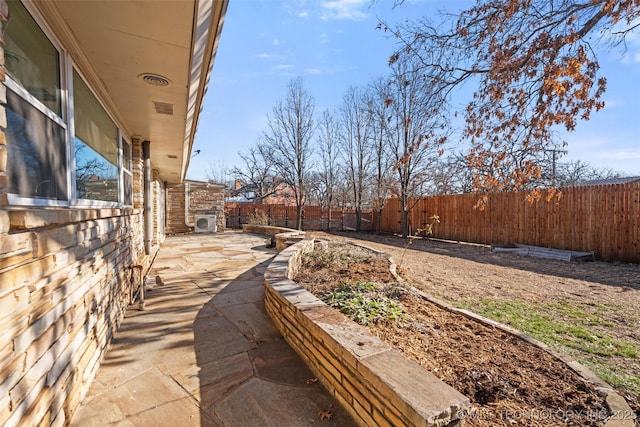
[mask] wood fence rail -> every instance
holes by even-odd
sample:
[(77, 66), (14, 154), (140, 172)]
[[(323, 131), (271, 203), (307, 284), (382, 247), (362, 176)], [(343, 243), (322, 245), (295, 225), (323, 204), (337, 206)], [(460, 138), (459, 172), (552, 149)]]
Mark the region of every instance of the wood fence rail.
[[(559, 200), (545, 201), (545, 191), (541, 200), (531, 203), (526, 200), (526, 192), (504, 192), (487, 194), (487, 207), (483, 210), (475, 208), (481, 195), (473, 194), (434, 196), (411, 200), (412, 208), (409, 217), (410, 232), (414, 233), (430, 222), (429, 218), (436, 213), (440, 218), (440, 223), (433, 227), (433, 237), (450, 240), (487, 244), (507, 245), (516, 243), (576, 251), (593, 252), (598, 259), (616, 261), (640, 263), (640, 182), (627, 184), (569, 187), (561, 189), (562, 194)], [(400, 200), (393, 199), (386, 202), (381, 216), (382, 230), (386, 232), (400, 233), (401, 209)]]

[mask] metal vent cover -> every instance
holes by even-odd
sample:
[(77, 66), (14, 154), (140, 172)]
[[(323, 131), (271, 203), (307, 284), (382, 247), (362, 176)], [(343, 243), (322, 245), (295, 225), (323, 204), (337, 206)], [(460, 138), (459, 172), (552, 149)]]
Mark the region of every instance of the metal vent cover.
[(143, 73), (137, 76), (148, 84), (156, 86), (167, 86), (171, 84), (171, 80), (165, 77), (158, 74), (148, 73)]
[(174, 113), (174, 105), (169, 103), (154, 101), (153, 102), (156, 113), (161, 114), (169, 115), (173, 115)]

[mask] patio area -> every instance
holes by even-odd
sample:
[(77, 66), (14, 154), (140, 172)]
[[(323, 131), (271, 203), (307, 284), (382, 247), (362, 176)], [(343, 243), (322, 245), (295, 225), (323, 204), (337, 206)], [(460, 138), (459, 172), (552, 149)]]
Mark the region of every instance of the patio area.
[(72, 426), (132, 425), (185, 426), (305, 426), (317, 423), (330, 411), (333, 423), (344, 426), (356, 425), (349, 416), (320, 384), (312, 381), (313, 375), (299, 356), (293, 352), (275, 328), (264, 309), (263, 271), (277, 252), (266, 247), (266, 237), (235, 231), (215, 234), (197, 234), (168, 237), (152, 267), (150, 277), (158, 276), (163, 283), (147, 293), (145, 311), (139, 311), (136, 304), (129, 308), (87, 396), (73, 419)]

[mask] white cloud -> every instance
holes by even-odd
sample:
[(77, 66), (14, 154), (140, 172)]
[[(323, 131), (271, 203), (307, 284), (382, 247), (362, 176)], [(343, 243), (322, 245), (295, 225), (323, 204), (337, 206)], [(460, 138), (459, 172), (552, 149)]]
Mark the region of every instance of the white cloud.
[(370, 0), (329, 0), (321, 2), (322, 12), (321, 19), (326, 21), (327, 20), (361, 20), (367, 18), (367, 12), (362, 10), (370, 5)]
[[(626, 21), (620, 22), (612, 28), (612, 33), (621, 32), (625, 32), (624, 41), (621, 45), (623, 49), (622, 55), (620, 62), (624, 64), (640, 64), (640, 35), (632, 31), (626, 32), (628, 28), (636, 27), (640, 25), (640, 18), (637, 18), (627, 25)], [(621, 39), (610, 34), (607, 39), (611, 43), (616, 43), (621, 41)]]
[(322, 70), (318, 68), (306, 68), (304, 71), (305, 74), (310, 74), (314, 75), (321, 74), (322, 72)]
[(320, 39), (321, 43), (328, 43), (329, 41), (329, 37), (327, 33), (323, 33), (320, 35)]
[(305, 10), (303, 10), (298, 12), (298, 17), (305, 19), (309, 17), (309, 12)]
[(616, 150), (598, 152), (598, 157), (605, 159), (622, 161), (635, 160), (640, 159), (640, 150), (636, 150), (630, 149), (631, 150), (621, 149)]
[(279, 70), (290, 69), (294, 68), (294, 65), (292, 64), (279, 64), (274, 67), (273, 70)]
[(261, 54), (256, 54), (255, 56), (261, 59), (271, 59), (275, 57), (275, 55), (264, 53), (259, 53)]
[(621, 63), (624, 64), (639, 64), (640, 62), (640, 51), (633, 52), (628, 50), (622, 56)]
[(274, 39), (272, 42), (273, 45), (276, 46), (280, 44), (280, 40), (278, 39)]

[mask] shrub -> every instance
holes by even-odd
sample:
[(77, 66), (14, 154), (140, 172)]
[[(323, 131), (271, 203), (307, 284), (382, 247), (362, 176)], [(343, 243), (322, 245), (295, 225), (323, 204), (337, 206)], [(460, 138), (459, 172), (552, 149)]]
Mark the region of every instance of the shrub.
[(253, 214), (248, 216), (247, 220), (249, 225), (269, 225), (269, 218), (267, 214), (263, 211), (258, 210)]

